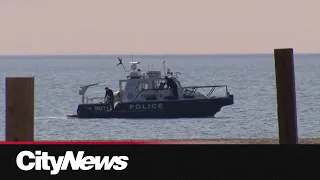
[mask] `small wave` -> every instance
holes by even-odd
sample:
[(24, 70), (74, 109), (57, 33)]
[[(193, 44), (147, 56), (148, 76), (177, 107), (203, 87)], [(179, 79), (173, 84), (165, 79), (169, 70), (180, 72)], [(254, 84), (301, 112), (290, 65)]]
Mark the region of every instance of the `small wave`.
[(47, 117), (50, 119), (67, 119), (67, 117), (63, 116), (59, 116), (61, 117)]
[(41, 116), (39, 117), (35, 117), (35, 119), (65, 119), (68, 117), (60, 116), (48, 116), (50, 117), (46, 116)]
[(215, 119), (230, 119), (232, 117), (226, 116), (215, 116)]

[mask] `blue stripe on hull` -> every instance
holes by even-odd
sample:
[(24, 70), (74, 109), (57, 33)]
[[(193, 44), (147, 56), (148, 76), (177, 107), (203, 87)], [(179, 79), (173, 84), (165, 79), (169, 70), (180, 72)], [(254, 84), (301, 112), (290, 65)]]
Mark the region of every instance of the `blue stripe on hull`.
[(111, 111), (108, 104), (80, 104), (78, 107), (78, 118), (180, 118), (203, 117), (213, 116), (220, 111), (223, 106), (233, 105), (233, 94), (228, 97), (211, 99), (203, 100), (176, 100), (157, 102), (145, 102), (123, 103), (116, 106), (115, 110)]

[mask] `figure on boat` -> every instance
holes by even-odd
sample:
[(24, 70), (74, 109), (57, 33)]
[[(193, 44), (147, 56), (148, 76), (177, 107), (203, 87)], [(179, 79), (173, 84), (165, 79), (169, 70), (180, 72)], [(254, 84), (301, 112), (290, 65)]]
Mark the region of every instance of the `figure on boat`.
[(168, 87), (172, 89), (172, 92), (173, 96), (177, 98), (178, 100), (178, 93), (177, 89), (178, 87), (176, 83), (173, 79), (168, 77), (169, 76), (165, 76), (166, 84)]
[(105, 91), (105, 96), (104, 100), (106, 104), (107, 103), (110, 104), (112, 111), (114, 108), (114, 94), (112, 90), (107, 87), (105, 89), (106, 93)]

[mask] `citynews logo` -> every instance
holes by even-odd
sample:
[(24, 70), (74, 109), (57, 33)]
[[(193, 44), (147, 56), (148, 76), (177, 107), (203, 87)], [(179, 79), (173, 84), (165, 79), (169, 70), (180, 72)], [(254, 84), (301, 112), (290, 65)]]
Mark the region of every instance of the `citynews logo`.
[[(18, 168), (24, 171), (29, 171), (33, 169), (38, 170), (45, 170), (50, 171), (50, 175), (56, 175), (62, 170), (67, 170), (70, 163), (72, 170), (90, 170), (94, 168), (94, 170), (102, 170), (102, 168), (105, 170), (111, 170), (111, 168), (115, 170), (123, 170), (127, 168), (129, 159), (128, 156), (84, 156), (84, 151), (79, 151), (75, 158), (73, 151), (66, 151), (65, 156), (58, 156), (58, 159), (54, 156), (49, 156), (47, 152), (35, 151), (35, 153), (28, 151), (21, 151), (16, 158), (16, 164)], [(28, 158), (28, 163), (24, 163), (24, 158)]]

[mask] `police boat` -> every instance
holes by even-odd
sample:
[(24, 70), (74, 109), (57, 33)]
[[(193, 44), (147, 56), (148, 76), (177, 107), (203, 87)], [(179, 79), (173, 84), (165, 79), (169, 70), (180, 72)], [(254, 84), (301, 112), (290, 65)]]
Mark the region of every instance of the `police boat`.
[[(169, 68), (166, 70), (165, 65), (163, 60), (164, 71), (162, 76), (161, 71), (148, 71), (144, 73), (138, 66), (140, 62), (131, 61), (131, 68), (126, 79), (119, 80), (119, 90), (113, 93), (114, 95), (113, 102), (105, 101), (103, 97), (96, 97), (90, 98), (84, 95), (88, 88), (100, 84), (98, 83), (92, 84), (80, 87), (79, 93), (82, 97), (82, 103), (78, 105), (77, 114), (73, 115), (67, 115), (67, 117), (82, 118), (181, 118), (204, 117), (214, 117), (215, 114), (220, 111), (222, 107), (234, 104), (234, 96), (230, 94), (226, 85), (198, 86), (183, 87), (178, 79), (179, 72), (175, 73), (171, 72)], [(213, 96), (212, 93), (219, 88), (223, 88), (223, 95), (219, 96)], [(173, 88), (163, 86), (167, 81), (169, 79), (176, 84)], [(200, 89), (210, 88), (208, 93), (199, 92)], [(119, 64), (125, 69), (121, 58), (118, 58)], [(92, 102), (96, 100), (100, 98), (100, 102)], [(110, 103), (114, 103), (113, 109)]]

